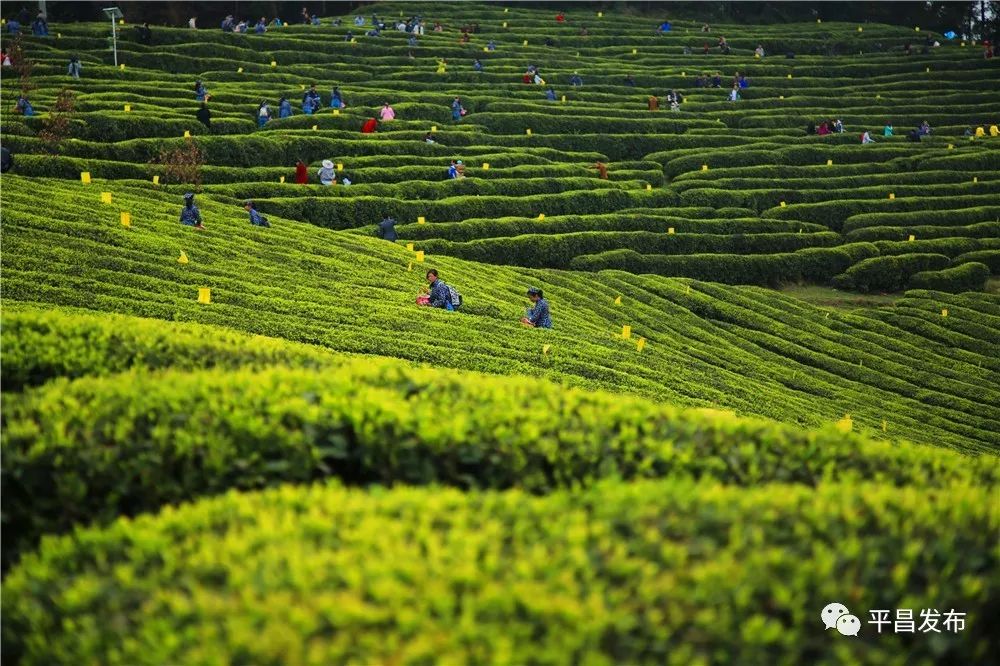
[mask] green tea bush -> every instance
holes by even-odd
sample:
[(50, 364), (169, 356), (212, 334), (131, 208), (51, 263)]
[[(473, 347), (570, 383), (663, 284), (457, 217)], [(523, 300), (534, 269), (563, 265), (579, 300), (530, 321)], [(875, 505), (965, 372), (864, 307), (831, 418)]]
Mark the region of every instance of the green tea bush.
[[(672, 480), (626, 484), (606, 482), (587, 490), (534, 497), (520, 491), (467, 493), (440, 488), (361, 491), (321, 485), (224, 496), (44, 542), (4, 580), (3, 633), (6, 657), (27, 666), (90, 663), (133, 666), (170, 663), (328, 664), (335, 663), (484, 663), (695, 664), (723, 663), (834, 664), (871, 662), (885, 664), (985, 663), (994, 646), (990, 622), (995, 590), (997, 504), (988, 488), (955, 483), (932, 493), (918, 487), (887, 488), (878, 483), (823, 483), (815, 487), (775, 484), (753, 489)], [(847, 641), (823, 631), (819, 611), (836, 598), (866, 622), (868, 609), (953, 608), (967, 614), (964, 631), (915, 636), (863, 627), (859, 636)]]
[(987, 266), (993, 275), (1000, 275), (1000, 250), (980, 250), (961, 254), (953, 259), (953, 265), (959, 265), (970, 262), (975, 262), (983, 264)]
[(845, 289), (855, 289), (863, 292), (874, 291), (898, 291), (904, 288), (911, 276), (922, 271), (937, 270), (948, 267), (951, 262), (947, 256), (939, 254), (925, 254), (913, 253), (868, 258), (857, 263), (833, 279), (834, 286)]
[[(564, 389), (542, 382), (410, 369), (388, 362), (365, 361), (319, 372), (292, 369), (156, 374), (137, 373), (56, 383), (6, 400), (2, 458), (5, 550), (29, 544), (42, 533), (65, 530), (77, 521), (103, 521), (230, 488), (256, 488), (284, 481), (304, 482), (333, 475), (350, 484), (441, 483), (467, 488), (520, 487), (535, 493), (588, 484), (600, 478), (708, 477), (733, 484), (752, 485), (774, 481), (815, 485), (825, 479), (878, 478), (882, 483), (935, 485), (957, 479), (989, 478), (995, 468), (944, 451), (879, 445), (832, 430), (814, 432), (711, 413), (687, 412), (633, 398)], [(435, 418), (443, 404), (461, 420)]]
[(940, 270), (919, 272), (911, 276), (907, 286), (912, 289), (926, 289), (954, 293), (983, 290), (991, 272), (989, 267), (981, 263), (975, 262), (968, 262), (957, 266)]

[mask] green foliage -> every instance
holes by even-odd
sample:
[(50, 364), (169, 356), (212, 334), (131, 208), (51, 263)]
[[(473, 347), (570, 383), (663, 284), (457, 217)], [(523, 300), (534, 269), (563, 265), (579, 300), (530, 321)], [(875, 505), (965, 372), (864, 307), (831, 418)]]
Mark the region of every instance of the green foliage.
[[(334, 375), (306, 370), (149, 375), (144, 373), (62, 382), (7, 400), (3, 436), (3, 485), (5, 561), (15, 545), (31, 544), (41, 533), (63, 531), (77, 521), (105, 521), (232, 488), (250, 489), (285, 481), (305, 482), (331, 475), (351, 484), (445, 484), (468, 488), (520, 487), (535, 493), (589, 484), (600, 478), (712, 478), (726, 483), (750, 486), (775, 481), (815, 485), (825, 479), (875, 479), (883, 483), (937, 485), (957, 480), (986, 479), (996, 470), (991, 464), (971, 464), (956, 454), (923, 448), (884, 446), (829, 430), (813, 433), (713, 412), (686, 412), (620, 396), (567, 390), (535, 381), (457, 375), (436, 370), (410, 370), (388, 362), (367, 361), (340, 367)], [(441, 418), (442, 406), (457, 419)], [(78, 404), (91, 405), (85, 412), (71, 409)]]
[(969, 291), (981, 291), (990, 275), (990, 268), (982, 263), (974, 262), (968, 262), (957, 266), (940, 270), (919, 272), (910, 277), (908, 287), (914, 289), (926, 289), (954, 293)]
[[(744, 488), (673, 481), (601, 484), (591, 489), (535, 497), (520, 491), (490, 492), (403, 488), (365, 492), (326, 485), (225, 496), (45, 542), (5, 579), (3, 600), (5, 655), (27, 665), (199, 663), (308, 664), (355, 663), (562, 663), (574, 657), (592, 664), (800, 663), (832, 664), (874, 662), (885, 664), (983, 663), (993, 649), (990, 618), (996, 592), (995, 526), (1000, 517), (990, 489), (958, 483), (935, 492), (870, 483)], [(839, 599), (864, 619), (865, 610), (902, 607), (958, 609), (968, 614), (964, 632), (911, 637), (898, 633), (876, 634), (870, 625), (849, 642), (823, 632), (818, 614), (831, 599)]]
[(938, 254), (928, 254), (912, 253), (889, 256), (872, 257), (859, 262), (834, 278), (833, 284), (839, 288), (854, 289), (864, 292), (873, 291), (884, 291), (888, 292), (899, 291), (905, 287), (911, 276), (924, 271), (941, 269), (950, 265), (951, 261), (947, 256)]

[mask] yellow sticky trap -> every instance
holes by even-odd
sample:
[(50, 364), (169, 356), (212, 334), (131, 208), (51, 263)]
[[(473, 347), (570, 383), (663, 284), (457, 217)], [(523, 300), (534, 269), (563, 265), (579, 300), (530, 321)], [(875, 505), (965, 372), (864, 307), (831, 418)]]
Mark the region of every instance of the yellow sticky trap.
[(433, 133), (435, 133), (437, 130), (438, 129), (436, 125), (432, 125), (434, 126), (431, 126), (431, 130), (429, 130)]
[(314, 131), (318, 130), (318, 126), (313, 124), (312, 129)]
[(510, 8), (504, 8), (504, 13), (508, 13), (509, 9)]
[(356, 38), (352, 38), (350, 43), (353, 44), (357, 44), (357, 42)]
[(418, 216), (417, 221), (418, 224), (425, 224), (426, 222), (426, 220), (424, 216)]
[(974, 185), (976, 183), (978, 183), (978, 177), (973, 177), (972, 183), (973, 181)]
[(159, 185), (159, 175), (154, 175), (152, 178), (152, 183), (155, 185)]
[(130, 212), (124, 211), (120, 211), (120, 221), (121, 225), (127, 228), (131, 227), (131, 217)]
[(918, 32), (920, 31), (920, 27), (915, 27), (915, 31)]
[(489, 170), (490, 166), (489, 163), (484, 162), (482, 165), (482, 169), (485, 170)]
[(244, 68), (242, 67), (238, 67), (237, 72), (238, 73), (242, 73), (244, 72)]
[(832, 159), (828, 159), (827, 162), (827, 166), (831, 166), (833, 165), (833, 161)]
[(668, 230), (668, 234), (675, 234), (675, 228), (673, 227), (669, 227)]
[(199, 288), (198, 293), (198, 303), (205, 304), (211, 304), (211, 288)]
[(781, 95), (780, 94), (779, 99), (783, 100), (784, 99), (784, 95)]
[(787, 74), (787, 79), (791, 79), (793, 78), (791, 73)]
[(503, 22), (502, 26), (503, 28), (507, 28), (508, 26), (507, 22)]
[(931, 70), (930, 69), (930, 67), (926, 67), (925, 70), (928, 74)]
[(177, 262), (180, 264), (188, 264), (189, 260), (185, 252), (182, 250), (179, 257), (178, 256)]
[(552, 345), (546, 344), (542, 346), (542, 353), (545, 355), (549, 354)]
[(276, 67), (277, 65), (276, 61), (274, 60), (273, 59), (270, 63), (271, 68), (272, 67)]
[(686, 289), (686, 294), (690, 294), (691, 293), (691, 289), (689, 284)]
[(786, 203), (785, 201), (781, 201), (780, 203), (780, 207), (786, 207)]
[(81, 182), (84, 184), (91, 184), (91, 176), (90, 172), (81, 172), (80, 174)]
[(483, 47), (483, 51), (485, 52), (489, 52), (489, 48), (487, 47)]
[(100, 199), (102, 203), (107, 204), (112, 203), (112, 194), (109, 192), (101, 192)]
[(416, 251), (415, 254), (415, 260), (419, 263), (425, 262), (424, 261), (424, 251), (420, 250), (422, 251)]
[(337, 163), (336, 166), (336, 170), (339, 171), (343, 171), (344, 165), (343, 167), (343, 163)]
[(129, 104), (125, 104), (124, 107), (123, 106), (125, 112), (131, 112), (131, 105)]
[(858, 26), (857, 31), (859, 32), (863, 32), (863, 28), (860, 26)]
[(619, 305), (619, 307), (622, 303), (622, 299), (620, 295), (615, 298), (614, 303), (615, 305)]
[(125, 70), (125, 65), (126, 64), (122, 63), (119, 65), (119, 69), (123, 71)]
[(686, 72), (684, 71), (682, 71), (681, 74), (682, 77), (686, 77)]
[(523, 46), (528, 46), (528, 40), (523, 40)]
[(61, 33), (57, 33), (57, 38), (61, 39)]
[(707, 164), (703, 164), (701, 168), (702, 172), (710, 170)]
[(537, 219), (540, 220), (544, 220), (545, 218), (545, 214), (543, 213), (539, 213)]
[(890, 200), (894, 200), (895, 198), (895, 194), (893, 193), (889, 193), (888, 197)]
[(822, 22), (821, 19), (817, 18), (817, 22), (818, 24)]
[(948, 309), (942, 309), (941, 314), (942, 317), (947, 317), (948, 315)]
[(305, 90), (305, 86), (304, 84), (300, 84), (300, 88), (301, 90)]
[(526, 135), (530, 136), (532, 134), (532, 130), (529, 128), (527, 128), (526, 131)]
[(565, 95), (562, 95), (561, 98), (561, 102), (564, 103), (568, 100), (567, 99)]
[(644, 337), (640, 337), (637, 342), (637, 351), (641, 352), (644, 348), (646, 344), (646, 340)]
[(189, 130), (185, 130), (184, 133), (184, 138), (190, 138), (191, 136), (191, 134)]
[(954, 145), (952, 144), (948, 144), (947, 148), (950, 150), (952, 150), (954, 149)]
[(414, 249), (414, 243), (411, 242), (406, 244), (406, 249), (409, 251), (413, 251)]
[(340, 110), (338, 109), (334, 109), (333, 111), (333, 115), (337, 116), (340, 115)]
[(839, 431), (846, 433), (853, 431), (853, 421), (849, 414), (845, 414), (845, 416), (841, 419), (836, 422), (836, 426)]
[(120, 19), (119, 21), (119, 25), (123, 25), (125, 24), (125, 20), (124, 19)]
[(408, 271), (412, 271), (413, 269), (413, 263), (411, 260), (408, 264), (408, 268), (407, 269)]
[(596, 13), (599, 18), (603, 17), (603, 12), (600, 11)]
[(652, 189), (652, 185), (647, 183), (645, 188), (647, 191), (651, 191)]
[(630, 339), (632, 332), (630, 325), (623, 325), (621, 335), (622, 339)]
[(910, 234), (908, 237), (908, 242), (914, 242), (915, 240), (915, 236), (914, 234)]
[(632, 54), (635, 55), (638, 53), (637, 49), (633, 48), (632, 50)]
[(285, 176), (280, 176), (279, 179), (279, 183), (285, 183)]

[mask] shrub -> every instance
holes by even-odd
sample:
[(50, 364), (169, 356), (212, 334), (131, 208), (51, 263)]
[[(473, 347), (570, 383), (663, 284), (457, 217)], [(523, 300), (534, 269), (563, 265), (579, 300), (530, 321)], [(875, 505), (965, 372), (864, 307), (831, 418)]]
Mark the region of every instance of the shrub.
[(983, 264), (975, 262), (968, 262), (954, 267), (936, 271), (926, 271), (917, 273), (911, 276), (907, 288), (932, 290), (953, 293), (983, 290), (990, 275), (990, 268)]
[(842, 274), (835, 277), (833, 281), (834, 286), (844, 289), (855, 289), (862, 292), (875, 291), (893, 292), (902, 290), (911, 276), (922, 271), (942, 269), (950, 265), (950, 260), (946, 255), (932, 254), (901, 254), (897, 255), (872, 257), (861, 261), (850, 267)]
[(953, 264), (958, 265), (970, 262), (977, 262), (986, 265), (993, 275), (1000, 275), (1000, 250), (980, 250), (961, 254), (953, 259)]
[[(655, 405), (641, 399), (564, 389), (536, 380), (494, 378), (406, 368), (391, 362), (366, 361), (347, 365), (334, 373), (287, 369), (148, 375), (144, 373), (61, 382), (6, 400), (2, 459), (5, 550), (31, 543), (40, 533), (64, 530), (77, 521), (104, 521), (231, 488), (255, 488), (283, 481), (305, 482), (332, 475), (350, 484), (441, 483), (463, 487), (520, 487), (538, 493), (590, 483), (599, 478), (710, 477), (729, 483), (750, 485), (771, 480), (815, 484), (824, 478), (866, 477), (876, 469), (883, 482), (906, 483), (917, 477), (924, 484), (986, 470), (946, 451), (878, 446), (831, 430), (815, 433), (764, 422), (724, 418)], [(528, 416), (544, 406), (559, 404), (542, 426)], [(463, 419), (434, 421), (441, 404)]]
[[(5, 658), (24, 664), (353, 663), (531, 663), (652, 664), (985, 663), (994, 646), (991, 623), (998, 509), (990, 488), (955, 484), (931, 493), (919, 488), (887, 488), (876, 482), (805, 487), (777, 484), (751, 489), (667, 481), (626, 484), (605, 482), (589, 490), (536, 497), (518, 491), (462, 493), (456, 490), (403, 488), (365, 492), (328, 485), (225, 496), (45, 542), (5, 579), (3, 601)], [(967, 614), (963, 632), (943, 631), (927, 641), (865, 625), (859, 637), (848, 640), (824, 632), (818, 614), (833, 598), (842, 601), (865, 622), (868, 609), (956, 609)]]

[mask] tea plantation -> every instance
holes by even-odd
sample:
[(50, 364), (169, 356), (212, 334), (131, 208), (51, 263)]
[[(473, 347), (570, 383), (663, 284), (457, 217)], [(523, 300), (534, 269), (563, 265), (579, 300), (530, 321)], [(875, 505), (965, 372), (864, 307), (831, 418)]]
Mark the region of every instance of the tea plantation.
[[(917, 32), (914, 26), (836, 23), (710, 26), (681, 20), (659, 35), (656, 20), (609, 8), (542, 9), (477, 3), (376, 4), (354, 14), (246, 33), (154, 26), (148, 44), (130, 22), (120, 26), (116, 68), (108, 44), (109, 22), (49, 24), (50, 36), (3, 40), (23, 60), (3, 69), (2, 135), (15, 167), (2, 175), (2, 646), (5, 659), (22, 664), (980, 664), (996, 653), (1000, 543), (1000, 135), (1000, 69), (976, 44)], [(877, 608), (964, 612), (964, 627), (900, 633), (868, 623)], [(789, 284), (839, 289), (843, 298), (892, 293), (886, 307), (821, 307), (778, 288)], [(414, 304), (430, 267), (464, 296), (456, 313)], [(523, 327), (526, 288), (539, 287), (552, 305), (552, 330)], [(825, 629), (819, 613), (831, 601), (844, 604), (863, 624), (857, 637)], [(426, 34), (387, 29), (370, 37), (372, 10), (388, 22), (421, 14)], [(205, 230), (178, 223), (185, 192), (194, 192)], [(210, 128), (195, 118), (197, 80), (207, 88)], [(396, 243), (375, 236), (383, 215), (398, 219)], [(323, 106), (307, 115), (299, 102), (314, 83)], [(835, 118), (846, 130), (817, 136), (805, 128)], [(252, 199), (271, 227), (251, 226), (244, 201)], [(335, 163), (336, 186), (318, 183), (323, 160)], [(396, 117), (362, 133), (387, 101)], [(36, 115), (10, 111), (25, 88)], [(163, 155), (201, 155), (187, 171)], [(79, 80), (66, 75), (71, 55), (83, 64)], [(914, 142), (906, 134), (926, 121), (932, 130)], [(308, 184), (296, 183), (296, 161), (307, 164)], [(735, 72), (749, 82), (730, 102)], [(278, 118), (281, 97), (291, 100), (293, 116)], [(265, 99), (275, 117), (257, 123)], [(335, 86), (346, 106), (330, 105)]]

